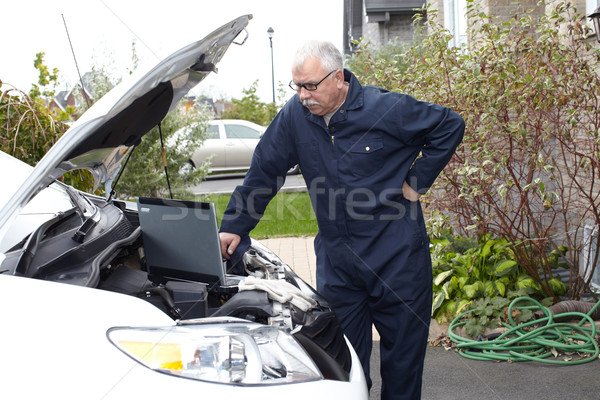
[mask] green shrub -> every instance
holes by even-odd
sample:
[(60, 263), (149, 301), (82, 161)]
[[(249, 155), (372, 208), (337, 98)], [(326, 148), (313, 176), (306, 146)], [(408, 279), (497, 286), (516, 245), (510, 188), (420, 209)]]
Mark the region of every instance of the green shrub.
[[(468, 324), (468, 332), (475, 333), (496, 325), (498, 317), (502, 315), (503, 309), (512, 299), (523, 296), (528, 296), (538, 299), (546, 298), (545, 292), (536, 280), (531, 277), (516, 261), (512, 244), (505, 239), (495, 238), (488, 234), (475, 239), (455, 236), (447, 232), (446, 234), (431, 240), (431, 248), (433, 268), (433, 297), (432, 316), (439, 322), (448, 322), (461, 313), (470, 309), (484, 309), (484, 311), (475, 311), (471, 314), (475, 319)], [(557, 296), (564, 294), (567, 285), (554, 278), (552, 287)], [(547, 301), (553, 301), (550, 296)]]
[[(456, 233), (475, 237), (489, 233), (511, 241), (514, 260), (548, 296), (556, 295), (555, 261), (551, 251), (567, 248), (560, 261), (571, 270), (568, 297), (579, 298), (588, 288), (597, 259), (580, 257), (585, 249), (591, 254), (600, 254), (600, 241), (595, 241), (593, 248), (584, 238), (586, 226), (599, 227), (600, 159), (600, 78), (597, 72), (600, 61), (600, 52), (590, 46), (591, 29), (585, 16), (577, 13), (570, 2), (556, 2), (535, 10), (542, 15), (526, 11), (517, 13), (508, 21), (499, 21), (493, 16), (485, 15), (477, 1), (467, 0), (467, 16), (470, 29), (468, 46), (459, 48), (448, 46), (452, 35), (439, 23), (440, 17), (431, 9), (417, 16), (416, 23), (425, 23), (427, 38), (407, 49), (395, 47), (393, 51), (371, 48), (368, 43), (360, 43), (358, 52), (347, 63), (362, 82), (409, 94), (419, 99), (450, 107), (462, 115), (466, 123), (465, 137), (452, 160), (424, 200), (428, 209), (443, 210)], [(474, 293), (482, 289), (477, 285), (468, 288)]]

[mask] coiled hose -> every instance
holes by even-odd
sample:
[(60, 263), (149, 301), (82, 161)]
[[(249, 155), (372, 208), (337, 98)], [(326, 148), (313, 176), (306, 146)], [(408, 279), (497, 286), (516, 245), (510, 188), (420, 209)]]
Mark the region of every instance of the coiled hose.
[[(600, 301), (595, 304), (587, 314), (579, 312), (569, 312), (553, 315), (551, 311), (534, 299), (527, 297), (518, 297), (510, 303), (507, 313), (509, 324), (503, 323), (508, 330), (492, 340), (480, 341), (465, 338), (456, 334), (455, 330), (468, 322), (462, 318), (473, 310), (464, 312), (456, 317), (449, 326), (448, 335), (456, 345), (460, 354), (465, 357), (477, 360), (498, 361), (536, 361), (549, 364), (570, 365), (587, 363), (599, 358), (600, 351), (598, 343), (596, 326), (591, 316), (600, 305)], [(512, 309), (521, 309), (542, 310), (544, 317), (517, 325), (512, 318)], [(581, 357), (577, 358), (566, 355), (559, 358), (556, 354), (563, 353), (578, 353)], [(579, 323), (575, 324), (555, 321), (566, 319), (571, 320), (580, 319)], [(516, 306), (521, 303), (531, 303), (532, 305)], [(590, 323), (590, 327), (582, 326), (586, 321)]]

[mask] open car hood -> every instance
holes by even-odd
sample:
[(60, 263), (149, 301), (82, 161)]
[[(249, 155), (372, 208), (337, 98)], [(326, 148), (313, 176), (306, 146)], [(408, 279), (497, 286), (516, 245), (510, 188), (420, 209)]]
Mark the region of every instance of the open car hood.
[(66, 172), (77, 169), (87, 169), (93, 174), (96, 185), (114, 177), (118, 171), (121, 163), (136, 144), (140, 143), (142, 137), (155, 126), (175, 107), (179, 100), (210, 73), (216, 71), (216, 66), (230, 45), (245, 28), (252, 16), (244, 15), (222, 26), (204, 38), (177, 51), (149, 70), (142, 72), (137, 72), (118, 85), (98, 101), (76, 121), (39, 162), (29, 176), (17, 190), (0, 211), (0, 237), (2, 237), (10, 219), (36, 194)]

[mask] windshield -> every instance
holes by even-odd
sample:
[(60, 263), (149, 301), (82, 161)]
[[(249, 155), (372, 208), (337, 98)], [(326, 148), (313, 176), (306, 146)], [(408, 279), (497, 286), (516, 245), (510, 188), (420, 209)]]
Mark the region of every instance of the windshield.
[(12, 221), (11, 226), (0, 242), (0, 252), (5, 252), (20, 242), (32, 232), (45, 222), (51, 219), (58, 213), (67, 211), (76, 206), (67, 192), (65, 186), (57, 182), (55, 182), (47, 188), (38, 193), (23, 209), (16, 219)]

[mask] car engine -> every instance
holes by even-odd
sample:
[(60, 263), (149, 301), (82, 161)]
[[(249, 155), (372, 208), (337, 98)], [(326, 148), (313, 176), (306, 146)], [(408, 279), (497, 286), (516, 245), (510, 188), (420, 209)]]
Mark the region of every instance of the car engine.
[(60, 213), (46, 222), (16, 245), (4, 252), (6, 257), (2, 265), (2, 272), (32, 278), (90, 287), (137, 297), (149, 302), (163, 311), (176, 321), (186, 321), (209, 317), (234, 317), (276, 327), (291, 333), (313, 359), (326, 379), (348, 381), (351, 367), (351, 356), (337, 318), (323, 297), (299, 277), (271, 251), (253, 239), (249, 248), (235, 265), (227, 264), (227, 273), (237, 278), (239, 285), (221, 286), (199, 281), (177, 280), (157, 280), (148, 274), (142, 233), (137, 212), (127, 208), (125, 202), (109, 201), (86, 194), (85, 198), (93, 212), (79, 212), (75, 209)]

